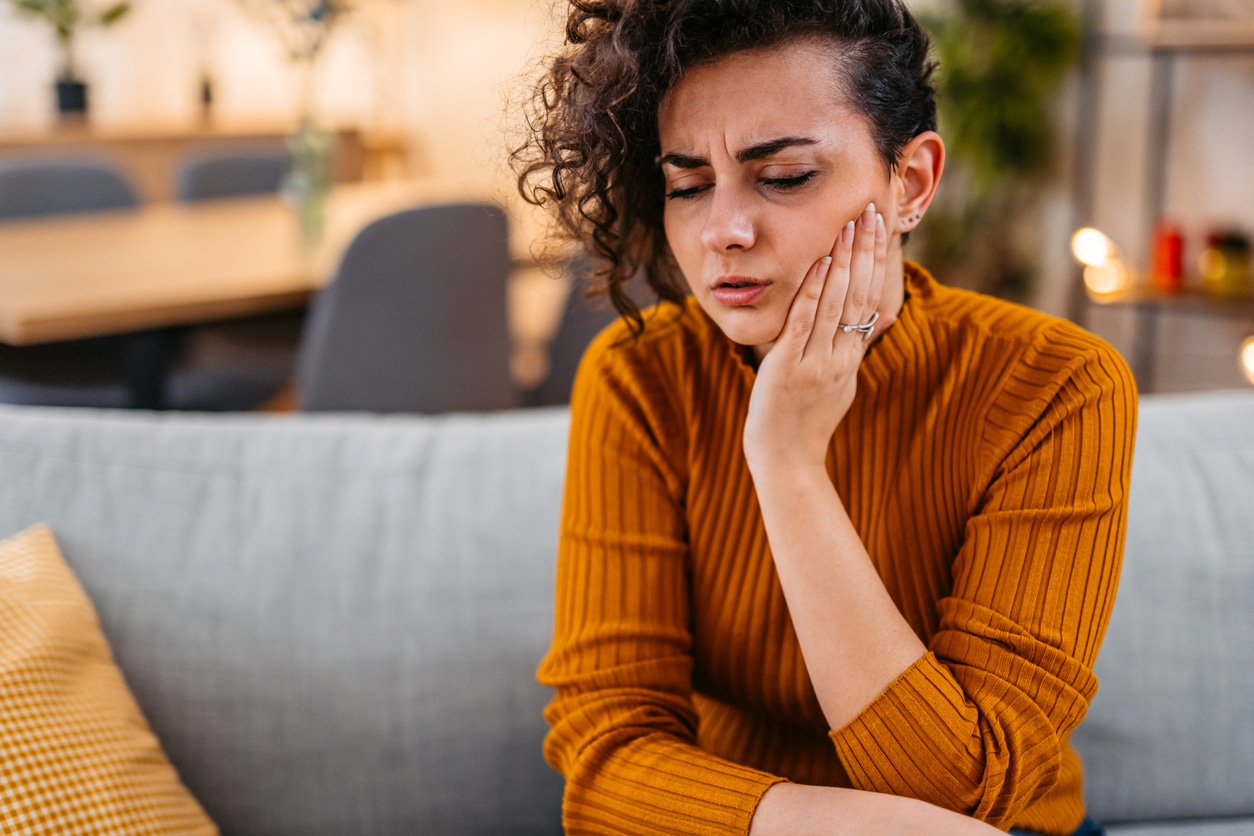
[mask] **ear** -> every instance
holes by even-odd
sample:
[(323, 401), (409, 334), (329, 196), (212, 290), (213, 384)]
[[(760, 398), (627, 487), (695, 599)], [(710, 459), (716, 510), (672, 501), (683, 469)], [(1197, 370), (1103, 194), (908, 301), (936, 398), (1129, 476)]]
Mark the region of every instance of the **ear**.
[(890, 232), (906, 233), (917, 226), (930, 205), (935, 194), (943, 173), (946, 151), (942, 138), (935, 131), (926, 131), (912, 138), (903, 149), (895, 175), (898, 187), (898, 197), (896, 209), (896, 228)]

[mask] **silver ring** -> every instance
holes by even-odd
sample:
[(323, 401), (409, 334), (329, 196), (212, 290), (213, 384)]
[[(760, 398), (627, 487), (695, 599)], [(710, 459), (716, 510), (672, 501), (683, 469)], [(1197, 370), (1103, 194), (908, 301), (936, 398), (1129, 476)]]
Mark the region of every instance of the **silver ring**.
[(862, 334), (865, 339), (870, 337), (878, 320), (879, 316), (878, 312), (874, 312), (870, 320), (864, 323), (851, 325), (843, 324), (838, 325), (839, 329), (846, 333), (852, 333), (857, 332)]

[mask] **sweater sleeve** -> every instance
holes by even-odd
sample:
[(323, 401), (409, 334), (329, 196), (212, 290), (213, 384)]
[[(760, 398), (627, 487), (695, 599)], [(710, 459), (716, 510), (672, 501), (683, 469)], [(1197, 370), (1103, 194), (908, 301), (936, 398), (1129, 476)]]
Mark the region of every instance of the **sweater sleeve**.
[(990, 466), (954, 564), (952, 592), (940, 602), (940, 622), (925, 654), (847, 725), (830, 733), (855, 787), (913, 797), (970, 814), (1004, 828), (1058, 780), (1064, 741), (1084, 716), (1097, 685), (1092, 667), (1111, 612), (1122, 558), (1135, 417), (1135, 386), (1125, 364), (1111, 349), (1097, 348), (1076, 359), (1049, 391), (1032, 379), (1011, 380), (986, 417), (983, 450), (1006, 452)]
[(628, 375), (605, 334), (582, 362), (572, 399), (572, 424), (559, 545), (554, 639), (537, 677), (557, 691), (545, 714), (550, 726), (544, 749), (547, 761), (567, 778), (562, 815), (568, 834), (745, 834), (760, 797), (778, 778), (713, 756), (696, 745), (697, 716), (691, 700), (692, 661), (682, 475), (674, 463), (684, 461), (682, 417), (669, 413), (661, 375)]

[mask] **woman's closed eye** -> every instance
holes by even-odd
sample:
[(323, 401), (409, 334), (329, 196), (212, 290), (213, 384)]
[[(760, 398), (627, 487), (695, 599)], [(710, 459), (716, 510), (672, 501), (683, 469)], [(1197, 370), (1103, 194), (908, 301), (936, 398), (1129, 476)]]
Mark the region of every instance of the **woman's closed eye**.
[(819, 173), (815, 170), (810, 170), (798, 175), (785, 177), (779, 177), (763, 178), (759, 181), (769, 188), (778, 191), (787, 191), (798, 188), (812, 180)]
[[(797, 175), (778, 177), (761, 177), (758, 181), (761, 185), (773, 191), (780, 192), (786, 192), (800, 188), (817, 176), (818, 170), (809, 170)], [(681, 186), (673, 189), (665, 194), (666, 199), (683, 200), (692, 200), (714, 186), (710, 183), (688, 186)]]
[(666, 193), (665, 196), (667, 199), (690, 200), (694, 198), (704, 191), (710, 188), (713, 184), (704, 184), (692, 186), (678, 187)]

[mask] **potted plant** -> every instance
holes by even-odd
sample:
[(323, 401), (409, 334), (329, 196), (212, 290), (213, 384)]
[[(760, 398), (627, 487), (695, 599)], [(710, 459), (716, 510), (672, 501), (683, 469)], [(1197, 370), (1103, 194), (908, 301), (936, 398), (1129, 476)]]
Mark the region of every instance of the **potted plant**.
[(86, 8), (80, 0), (10, 0), (17, 11), (26, 17), (45, 20), (54, 29), (60, 50), (60, 63), (56, 84), (58, 111), (64, 114), (85, 112), (87, 105), (87, 90), (76, 63), (74, 45), (76, 33), (83, 26), (109, 26), (126, 16), (131, 9), (131, 2), (116, 2), (99, 11)]
[(1081, 26), (1070, 0), (942, 0), (922, 19), (932, 33), (939, 61), (939, 117), (950, 155), (946, 177), (952, 184), (942, 192), (919, 231), (919, 258), (943, 281), (1023, 302), (1030, 300), (1036, 270), (1042, 197), (1056, 172), (1056, 109), (1060, 89), (1079, 54)]
[(331, 33), (343, 19), (357, 7), (357, 0), (238, 0), (246, 11), (271, 26), (278, 35), (288, 58), (298, 70), (300, 81), (297, 100), (298, 128), (289, 139), (290, 165), (282, 190), (297, 208), (301, 231), (307, 242), (317, 243), (323, 232), (325, 201), (331, 185), (335, 137), (331, 131), (319, 127), (315, 108), (315, 74), (318, 60)]

